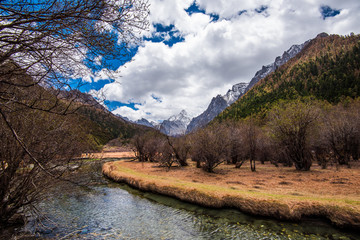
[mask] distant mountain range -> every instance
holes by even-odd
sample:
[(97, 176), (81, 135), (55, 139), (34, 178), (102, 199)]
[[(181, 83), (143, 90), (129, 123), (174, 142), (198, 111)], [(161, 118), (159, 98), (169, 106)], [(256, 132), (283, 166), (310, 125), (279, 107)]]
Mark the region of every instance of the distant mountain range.
[(151, 130), (151, 128), (132, 123), (121, 117), (113, 114), (96, 101), (91, 95), (77, 91), (74, 91), (61, 94), (62, 99), (71, 99), (76, 96), (75, 102), (79, 107), (74, 116), (74, 128), (81, 125), (81, 134), (85, 134), (88, 142), (95, 147), (101, 147), (113, 139), (119, 138), (123, 141), (126, 141), (133, 137), (135, 134)]
[(138, 120), (134, 122), (134, 123), (145, 126), (150, 127), (157, 129), (161, 128), (160, 127), (160, 124), (158, 124), (152, 121), (151, 122), (144, 118), (142, 118)]
[(127, 118), (125, 117), (121, 117), (124, 119), (132, 123), (149, 127), (154, 128), (167, 135), (172, 136), (180, 136), (185, 134), (186, 133), (186, 129), (191, 119), (185, 110), (183, 110), (177, 115), (171, 116), (169, 119), (165, 120), (161, 123), (156, 123), (152, 121), (151, 122), (144, 118), (140, 119), (136, 121), (131, 121)]
[(208, 107), (203, 113), (196, 117), (192, 119), (187, 127), (186, 132), (187, 133), (189, 133), (193, 131), (206, 125), (225, 109), (225, 108), (229, 106), (234, 102), (241, 96), (244, 94), (248, 85), (247, 83), (240, 83), (233, 85), (232, 89), (228, 90), (228, 92), (224, 95), (218, 95), (212, 99)]
[(187, 127), (186, 133), (189, 133), (195, 130), (203, 127), (211, 121), (225, 109), (231, 105), (253, 87), (257, 82), (276, 70), (276, 69), (284, 64), (299, 53), (309, 41), (307, 41), (304, 43), (299, 45), (295, 45), (291, 46), (288, 50), (284, 52), (282, 56), (278, 56), (273, 63), (262, 67), (255, 75), (248, 84), (246, 83), (240, 83), (233, 85), (232, 89), (228, 90), (228, 91), (224, 96), (219, 95), (213, 98), (210, 103), (207, 109), (203, 113), (196, 117), (192, 119), (190, 123)]
[(189, 133), (205, 126), (223, 111), (247, 92), (259, 81), (287, 62), (299, 53), (310, 40), (302, 44), (292, 46), (280, 56), (276, 57), (274, 62), (268, 65), (264, 66), (258, 71), (256, 73), (249, 83), (238, 83), (232, 86), (225, 95), (218, 95), (212, 99), (207, 109), (198, 116), (191, 119), (187, 119), (189, 118), (185, 111), (180, 113), (179, 116), (174, 116), (165, 121), (159, 126), (144, 119), (137, 120), (135, 123), (159, 129), (163, 133), (172, 136), (180, 135)]
[(191, 118), (190, 118), (185, 110), (182, 110), (178, 115), (170, 117), (168, 120), (165, 120), (161, 123), (160, 128), (160, 132), (170, 136), (178, 136), (183, 135), (186, 133), (186, 129), (191, 120)]
[[(299, 52), (294, 58), (287, 57), (287, 62), (280, 67), (277, 67), (275, 71), (256, 83), (248, 92), (215, 118), (220, 121), (230, 119), (237, 120), (252, 115), (261, 115), (258, 117), (265, 117), (268, 110), (272, 108), (279, 100), (289, 100), (303, 98), (310, 98), (315, 100), (319, 100), (334, 104), (349, 97), (354, 98), (360, 96), (360, 35), (349, 34), (350, 36), (329, 35), (324, 32), (310, 41), (308, 41), (298, 49), (291, 48), (294, 53)], [(266, 66), (264, 70), (266, 73)]]
[[(263, 67), (259, 70), (256, 73), (249, 83), (240, 83), (233, 85), (232, 89), (229, 89), (225, 95), (218, 95), (212, 99), (207, 109), (198, 116), (191, 119), (184, 110), (178, 116), (173, 116), (159, 124), (151, 123), (145, 119), (140, 119), (135, 123), (159, 129), (163, 133), (171, 136), (175, 136), (189, 133), (205, 126), (216, 117), (221, 118), (228, 118), (228, 116), (238, 116), (233, 111), (238, 108), (238, 100), (245, 96), (249, 97), (247, 93), (255, 87), (258, 82), (273, 74), (277, 70), (288, 64), (290, 60), (299, 58), (299, 55), (303, 56), (305, 49), (308, 51), (309, 46), (320, 39), (324, 39), (325, 43), (329, 39), (328, 41), (344, 38), (336, 35), (329, 35), (325, 33), (321, 33), (315, 38), (307, 41), (301, 44), (292, 46), (280, 56), (276, 57), (274, 62)], [(311, 51), (315, 52), (324, 47), (321, 45)], [(326, 49), (331, 53), (335, 53), (330, 49)], [(245, 108), (241, 111), (250, 111)], [(354, 39), (357, 36), (351, 35)], [(223, 112), (226, 108), (226, 113)], [(341, 44), (346, 44), (345, 42)], [(329, 46), (330, 48), (334, 46)]]

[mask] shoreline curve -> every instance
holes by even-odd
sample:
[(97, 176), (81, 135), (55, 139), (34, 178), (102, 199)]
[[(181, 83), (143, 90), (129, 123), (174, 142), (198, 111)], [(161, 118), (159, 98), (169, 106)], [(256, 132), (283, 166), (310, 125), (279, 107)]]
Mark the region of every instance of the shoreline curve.
[(280, 198), (275, 198), (270, 195), (245, 192), (234, 189), (222, 189), (221, 187), (208, 184), (188, 182), (178, 179), (171, 179), (153, 175), (145, 174), (123, 166), (118, 162), (107, 162), (102, 167), (102, 171), (103, 175), (116, 182), (125, 183), (140, 190), (151, 192), (175, 198), (187, 202), (210, 208), (231, 208), (236, 209), (247, 214), (289, 221), (299, 221), (306, 217), (321, 218), (328, 220), (337, 227), (353, 230), (360, 230), (360, 212), (353, 208), (332, 203), (303, 198), (305, 197), (297, 198), (296, 196)]

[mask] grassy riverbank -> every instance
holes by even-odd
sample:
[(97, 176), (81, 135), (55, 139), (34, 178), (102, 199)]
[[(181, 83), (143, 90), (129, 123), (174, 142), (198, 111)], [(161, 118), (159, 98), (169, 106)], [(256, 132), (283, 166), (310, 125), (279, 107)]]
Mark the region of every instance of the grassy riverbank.
[(299, 172), (289, 168), (275, 167), (269, 164), (258, 166), (257, 171), (253, 174), (245, 164), (240, 170), (228, 165), (223, 165), (217, 169), (217, 174), (210, 174), (196, 168), (192, 164), (188, 167), (176, 168), (167, 171), (163, 168), (158, 168), (157, 164), (121, 161), (104, 163), (102, 170), (104, 174), (115, 181), (126, 183), (136, 188), (177, 198), (181, 200), (205, 206), (218, 208), (225, 207), (235, 208), (250, 214), (286, 220), (299, 220), (305, 217), (319, 217), (328, 219), (334, 224), (340, 227), (347, 227), (355, 229), (360, 229), (360, 169), (325, 169), (315, 168), (309, 172)]

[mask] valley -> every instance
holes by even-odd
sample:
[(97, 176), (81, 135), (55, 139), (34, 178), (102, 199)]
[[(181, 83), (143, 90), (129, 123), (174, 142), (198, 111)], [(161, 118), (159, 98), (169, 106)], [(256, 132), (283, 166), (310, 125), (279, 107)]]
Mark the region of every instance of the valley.
[(321, 2), (315, 1), (214, 1), (182, 1), (133, 0), (129, 1), (79, 0), (2, 0), (0, 4), (0, 239), (190, 239), (282, 239), (317, 239), (360, 240), (360, 29), (359, 20), (360, 4), (357, 0)]
[[(246, 214), (235, 209), (223, 208), (208, 208), (178, 200), (174, 198), (135, 189), (126, 184), (116, 183), (102, 176), (101, 167), (104, 163), (117, 160), (125, 163), (130, 159), (112, 158), (107, 158), (102, 160), (88, 161), (79, 169), (71, 174), (71, 178), (79, 183), (86, 183), (87, 187), (72, 184), (68, 182), (60, 182), (49, 191), (37, 207), (44, 215), (40, 223), (34, 219), (30, 219), (24, 228), (17, 228), (17, 239), (27, 239), (31, 238), (46, 239), (130, 239), (135, 237), (141, 239), (155, 238), (160, 240), (163, 236), (172, 239), (235, 239), (240, 236), (247, 239), (262, 238), (271, 238), (284, 240), (289, 239), (335, 239), (350, 240), (359, 238), (358, 233), (343, 229), (335, 228), (322, 219), (315, 219), (309, 218), (303, 221), (290, 221), (271, 219), (267, 217), (254, 216)], [(151, 172), (149, 164), (145, 164), (144, 170)], [(117, 156), (127, 154), (123, 152), (112, 152)], [(132, 162), (133, 168), (141, 164)], [(7, 240), (12, 236), (1, 235)], [(176, 177), (181, 176), (175, 172)]]

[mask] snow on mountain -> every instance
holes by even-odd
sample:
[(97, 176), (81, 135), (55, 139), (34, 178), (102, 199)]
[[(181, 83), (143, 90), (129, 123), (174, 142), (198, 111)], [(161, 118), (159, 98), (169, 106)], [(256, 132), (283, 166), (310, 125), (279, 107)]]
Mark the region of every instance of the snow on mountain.
[(209, 123), (210, 121), (220, 113), (228, 106), (228, 102), (225, 100), (223, 96), (219, 95), (218, 95), (211, 100), (210, 104), (206, 110), (201, 114), (199, 116), (192, 119), (187, 127), (186, 132), (187, 133), (193, 132), (192, 131), (202, 127)]
[(221, 97), (228, 103), (226, 104), (230, 105), (233, 103), (241, 96), (245, 93), (246, 87), (249, 85), (246, 83), (239, 83), (232, 86), (232, 89), (229, 89), (227, 93), (223, 96)]
[(190, 118), (185, 110), (183, 110), (177, 115), (172, 116), (167, 120), (165, 120), (161, 123), (160, 128), (160, 132), (170, 136), (179, 136), (185, 134), (186, 132), (187, 127), (191, 120), (191, 118)]
[(160, 126), (160, 124), (153, 121), (148, 121), (147, 119), (143, 118), (139, 119), (135, 121), (133, 121), (126, 117), (122, 116), (118, 114), (114, 115), (130, 123), (132, 123), (145, 126), (153, 128), (159, 130)]
[(254, 86), (257, 82), (265, 77), (287, 62), (301, 51), (310, 41), (310, 39), (304, 43), (299, 45), (294, 45), (292, 46), (280, 56), (276, 57), (274, 62), (268, 65), (264, 66), (259, 70), (256, 73), (249, 83), (240, 83), (233, 85), (231, 89), (229, 89), (225, 95), (218, 95), (212, 99), (207, 109), (197, 117), (190, 119), (190, 118), (184, 109), (177, 115), (171, 116), (168, 120), (164, 120), (160, 125), (154, 122), (150, 122), (143, 118), (136, 121), (135, 123), (158, 129), (163, 133), (170, 136), (179, 136), (188, 133), (205, 126), (226, 108), (236, 101)]
[(192, 119), (187, 128), (186, 133), (188, 133), (194, 130), (202, 127), (209, 123), (212, 120), (226, 108), (236, 101), (238, 98), (244, 94), (246, 89), (248, 85), (247, 83), (239, 83), (232, 86), (232, 89), (229, 89), (227, 93), (224, 95), (219, 95), (213, 98), (210, 103), (208, 107), (202, 114), (197, 117)]
[(282, 56), (280, 56), (276, 57), (274, 62), (268, 65), (264, 66), (258, 71), (257, 71), (255, 75), (251, 80), (245, 91), (246, 92), (252, 88), (257, 82), (276, 70), (276, 69), (284, 64), (299, 53), (304, 47), (304, 46), (310, 42), (310, 40), (309, 40), (304, 43), (299, 45), (295, 45), (291, 46), (288, 50), (284, 52)]
[(134, 121), (132, 121), (128, 119), (127, 120), (133, 123), (149, 127), (156, 129), (165, 134), (171, 136), (177, 136), (185, 134), (187, 126), (191, 120), (186, 111), (182, 110), (178, 115), (171, 116), (168, 120), (164, 120), (161, 124), (151, 121), (151, 122), (144, 118)]
[(141, 125), (147, 126), (152, 128), (156, 127), (152, 124), (154, 123), (149, 122), (147, 119), (143, 118), (140, 119), (134, 122), (135, 123)]
[(228, 90), (228, 92), (223, 96), (219, 95), (213, 98), (210, 103), (207, 109), (203, 113), (196, 117), (192, 119), (187, 128), (185, 133), (189, 133), (206, 125), (225, 109), (227, 107), (233, 103), (253, 87), (257, 82), (276, 70), (279, 67), (287, 62), (292, 58), (298, 54), (310, 40), (309, 40), (304, 43), (299, 45), (294, 45), (292, 46), (280, 56), (276, 57), (274, 62), (268, 65), (264, 66), (260, 70), (256, 72), (255, 76), (251, 79), (250, 83), (240, 83), (233, 85), (232, 89)]

